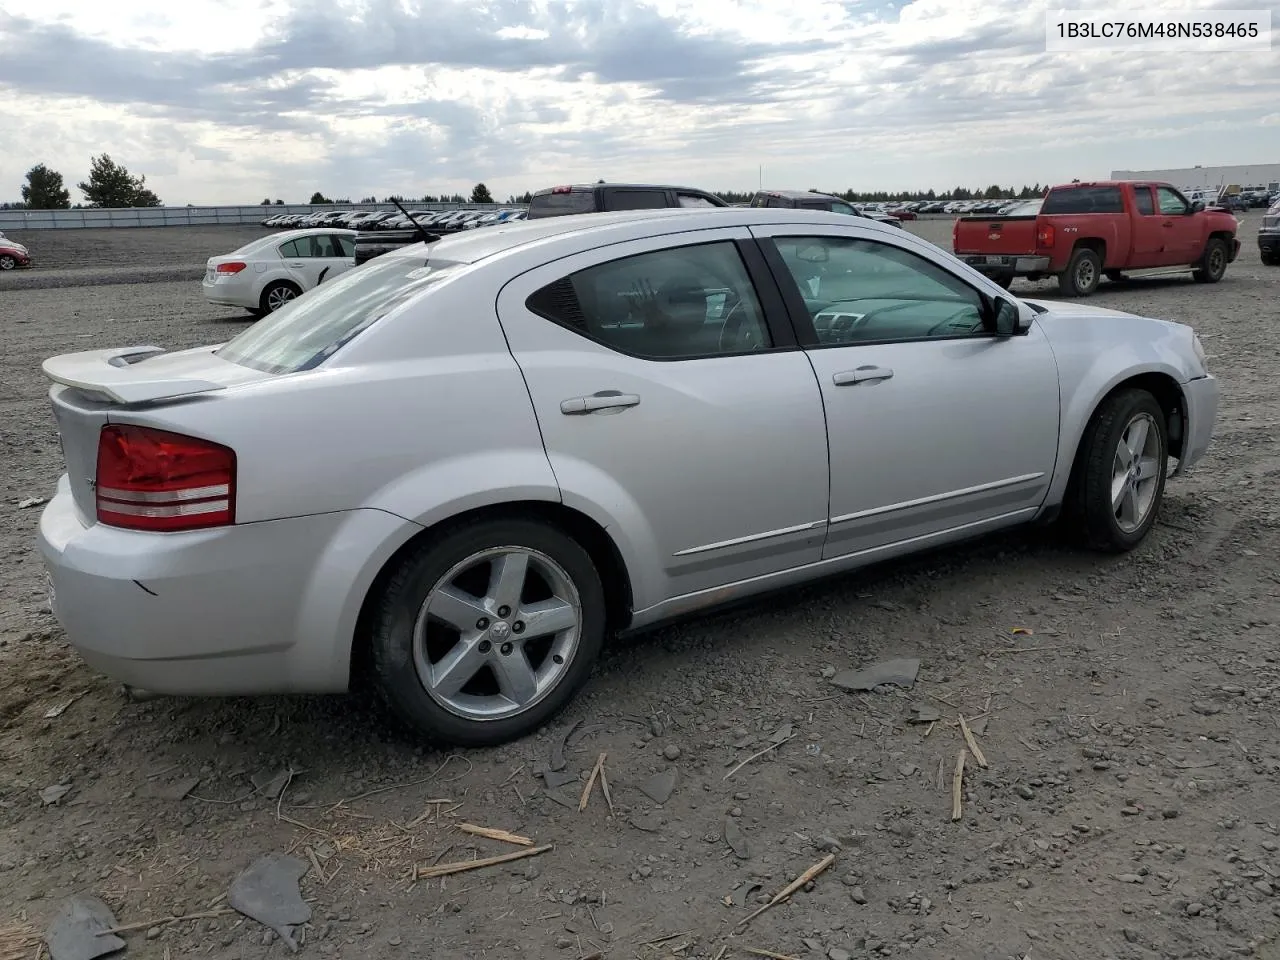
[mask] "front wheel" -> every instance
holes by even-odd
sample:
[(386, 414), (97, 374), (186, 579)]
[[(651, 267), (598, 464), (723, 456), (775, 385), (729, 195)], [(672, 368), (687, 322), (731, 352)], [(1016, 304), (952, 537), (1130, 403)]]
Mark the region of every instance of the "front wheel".
[(1163, 410), (1152, 394), (1140, 389), (1126, 389), (1107, 398), (1097, 410), (1086, 429), (1074, 468), (1068, 509), (1090, 547), (1107, 552), (1121, 552), (1133, 549), (1144, 539), (1156, 521), (1165, 486), (1168, 452), (1167, 427)]
[(1074, 251), (1065, 270), (1058, 278), (1060, 290), (1064, 295), (1072, 297), (1084, 297), (1093, 294), (1099, 285), (1102, 269), (1102, 263), (1098, 253), (1091, 249), (1082, 247)]
[(8, 255), (0, 255), (0, 270), (4, 270), (6, 271), (15, 269), (17, 265), (16, 259)]
[(371, 633), (373, 671), (386, 701), (401, 718), (429, 739), (467, 747), (496, 746), (533, 732), (566, 706), (586, 680), (603, 644), (607, 618), (602, 581), (588, 552), (576, 541), (550, 525), (530, 520), (512, 519), (470, 522), (427, 541), (405, 559), (391, 577), (378, 602)]
[(1226, 243), (1221, 238), (1210, 238), (1198, 266), (1193, 272), (1193, 276), (1196, 282), (1203, 283), (1216, 283), (1221, 280), (1227, 270), (1228, 254)]

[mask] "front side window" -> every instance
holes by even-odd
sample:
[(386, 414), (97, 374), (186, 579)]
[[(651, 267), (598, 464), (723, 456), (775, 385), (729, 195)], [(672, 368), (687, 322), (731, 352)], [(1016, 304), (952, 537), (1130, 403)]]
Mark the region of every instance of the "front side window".
[(666, 360), (748, 352), (772, 346), (759, 300), (735, 244), (725, 241), (644, 253), (589, 267), (549, 284), (528, 297), (527, 306), (533, 313), (580, 333), (622, 353), (647, 359)]
[(458, 262), (425, 260), (420, 256), (393, 256), (377, 259), (362, 268), (348, 271), (272, 313), (222, 346), (216, 353), (225, 360), (273, 374), (290, 373), (314, 368), (368, 327), (418, 293), (456, 274), (464, 265)]
[(1184, 215), (1190, 210), (1189, 204), (1183, 197), (1170, 187), (1161, 186), (1157, 188), (1157, 194), (1161, 215)]
[(982, 300), (976, 290), (942, 268), (907, 250), (877, 241), (835, 237), (775, 236), (774, 243), (801, 294), (821, 345), (833, 345), (970, 336), (984, 333)]

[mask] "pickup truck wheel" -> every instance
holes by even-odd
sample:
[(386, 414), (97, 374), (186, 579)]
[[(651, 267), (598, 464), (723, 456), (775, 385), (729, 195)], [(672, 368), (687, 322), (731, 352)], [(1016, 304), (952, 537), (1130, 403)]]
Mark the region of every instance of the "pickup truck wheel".
[(1090, 548), (1107, 552), (1121, 552), (1133, 549), (1144, 539), (1156, 521), (1163, 496), (1167, 471), (1168, 441), (1164, 414), (1157, 400), (1145, 390), (1128, 388), (1105, 399), (1088, 424), (1073, 469), (1067, 512)]
[(1228, 259), (1227, 247), (1224, 241), (1219, 238), (1211, 238), (1208, 242), (1199, 264), (1193, 273), (1195, 281), (1201, 283), (1215, 283), (1221, 280), (1226, 271)]
[(1097, 253), (1091, 249), (1082, 247), (1074, 251), (1066, 269), (1058, 278), (1060, 290), (1067, 296), (1078, 297), (1088, 296), (1095, 292), (1102, 276), (1101, 261)]

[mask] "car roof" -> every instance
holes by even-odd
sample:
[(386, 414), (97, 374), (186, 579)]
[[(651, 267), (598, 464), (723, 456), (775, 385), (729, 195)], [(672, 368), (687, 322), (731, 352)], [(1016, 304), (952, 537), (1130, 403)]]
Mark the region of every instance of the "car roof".
[(761, 190), (760, 193), (767, 196), (775, 196), (790, 199), (814, 198), (832, 200), (837, 200), (841, 202), (847, 202), (836, 196), (827, 194), (801, 190), (782, 190)]
[(542, 196), (567, 189), (575, 191), (587, 191), (600, 187), (633, 189), (676, 190), (691, 191), (701, 193), (708, 193), (709, 191), (700, 188), (683, 185), (644, 183), (595, 182), (560, 185), (541, 189), (533, 192), (532, 196)]
[[(709, 207), (705, 208), (669, 208), (569, 215), (497, 224), (479, 231), (446, 237), (432, 244), (430, 257), (472, 264), (517, 248), (570, 236), (577, 236), (603, 244), (691, 230), (792, 223), (848, 227), (851, 218), (844, 214), (784, 208)], [(901, 231), (873, 220), (859, 218), (859, 225), (894, 232), (886, 235), (897, 236)]]
[(279, 232), (265, 239), (280, 241), (316, 235), (355, 235), (356, 231), (344, 228), (311, 227)]

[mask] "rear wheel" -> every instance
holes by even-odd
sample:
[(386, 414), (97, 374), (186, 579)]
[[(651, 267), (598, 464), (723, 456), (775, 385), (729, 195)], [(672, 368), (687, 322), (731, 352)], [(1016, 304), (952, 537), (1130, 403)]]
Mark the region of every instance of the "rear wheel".
[(1261, 254), (1261, 261), (1264, 266), (1280, 266), (1280, 254)]
[(1167, 470), (1168, 444), (1164, 412), (1154, 397), (1143, 389), (1126, 389), (1108, 397), (1096, 411), (1085, 432), (1074, 468), (1068, 500), (1069, 516), (1090, 547), (1107, 552), (1120, 552), (1132, 549), (1142, 541), (1155, 523), (1163, 496)]
[(1193, 272), (1193, 276), (1196, 282), (1203, 283), (1215, 283), (1221, 280), (1227, 268), (1228, 254), (1226, 243), (1221, 238), (1211, 238), (1208, 242), (1199, 264)]
[(294, 284), (287, 281), (276, 281), (264, 289), (260, 299), (259, 309), (263, 315), (273, 312), (299, 296), (302, 291)]
[(1082, 297), (1091, 295), (1096, 290), (1101, 278), (1101, 258), (1094, 250), (1081, 247), (1074, 251), (1066, 269), (1058, 278), (1059, 286), (1063, 294), (1072, 297)]
[(397, 714), (425, 737), (462, 746), (489, 746), (507, 742), (536, 730), (566, 706), (587, 678), (603, 644), (606, 614), (602, 581), (586, 549), (550, 525), (530, 520), (483, 520), (460, 526), (428, 541), (404, 560), (381, 594), (372, 626), (371, 649), (375, 677), (386, 700)]

